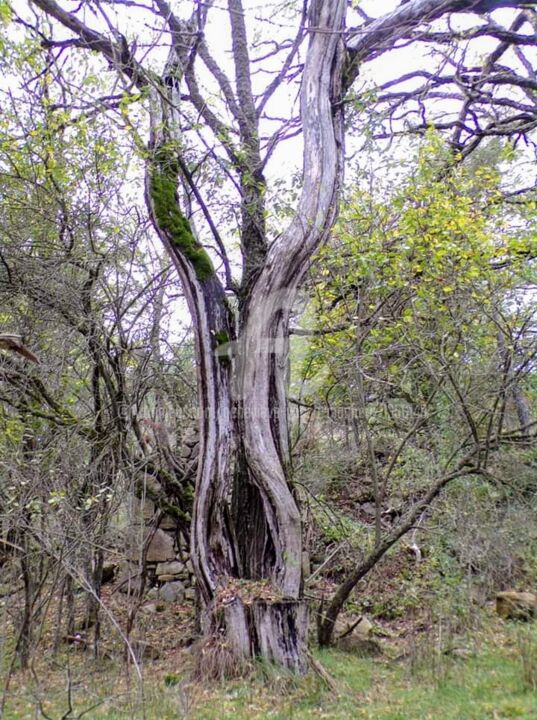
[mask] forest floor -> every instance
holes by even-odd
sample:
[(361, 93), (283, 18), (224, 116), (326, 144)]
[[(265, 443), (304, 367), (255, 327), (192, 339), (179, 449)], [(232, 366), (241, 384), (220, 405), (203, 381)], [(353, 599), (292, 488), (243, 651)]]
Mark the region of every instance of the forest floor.
[(159, 612), (140, 610), (140, 623), (144, 626), (145, 638), (159, 657), (145, 660), (142, 667), (143, 683), (133, 665), (127, 666), (120, 652), (113, 653), (110, 643), (104, 658), (94, 660), (90, 649), (63, 646), (56, 654), (44, 651), (33, 657), (30, 671), (16, 671), (11, 675), (2, 716), (6, 720), (24, 720), (32, 718), (107, 720), (219, 720), (223, 718), (241, 720), (325, 718), (335, 720), (366, 718), (373, 720), (474, 720), (537, 719), (537, 625), (506, 623), (496, 617), (491, 606), (482, 610), (474, 628), (454, 633), (441, 626), (411, 626), (400, 622), (376, 627), (382, 655), (368, 658), (333, 650), (313, 653), (331, 679), (327, 684), (316, 672), (297, 680), (269, 667), (258, 667), (249, 679), (210, 684), (192, 681), (193, 651), (185, 646), (192, 635), (192, 607), (173, 606)]

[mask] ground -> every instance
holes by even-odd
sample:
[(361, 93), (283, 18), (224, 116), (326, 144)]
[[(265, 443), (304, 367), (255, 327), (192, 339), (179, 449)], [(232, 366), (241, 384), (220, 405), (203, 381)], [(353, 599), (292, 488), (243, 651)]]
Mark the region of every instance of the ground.
[[(328, 683), (314, 672), (301, 680), (286, 676), (271, 667), (258, 667), (248, 679), (213, 684), (191, 681), (195, 648), (189, 644), (194, 635), (193, 608), (187, 605), (144, 605), (139, 612), (141, 632), (158, 658), (143, 660), (140, 668), (144, 678), (142, 683), (135, 666), (125, 664), (119, 641), (105, 638), (105, 656), (94, 661), (91, 650), (64, 645), (55, 656), (51, 648), (36, 655), (29, 671), (12, 674), (3, 716), (7, 720), (46, 717), (56, 720), (81, 717), (98, 720), (218, 720), (225, 718), (240, 720), (327, 718), (333, 720), (367, 718), (374, 720), (505, 720), (509, 718), (537, 719), (537, 625), (506, 623), (495, 616), (492, 605), (480, 610), (473, 628), (455, 633), (446, 626), (396, 621), (377, 625), (377, 634), (384, 653), (376, 658), (363, 658), (337, 651), (314, 651), (314, 656), (331, 678)], [(116, 595), (105, 598), (121, 625), (126, 616), (125, 600)], [(69, 694), (73, 708), (69, 714)]]

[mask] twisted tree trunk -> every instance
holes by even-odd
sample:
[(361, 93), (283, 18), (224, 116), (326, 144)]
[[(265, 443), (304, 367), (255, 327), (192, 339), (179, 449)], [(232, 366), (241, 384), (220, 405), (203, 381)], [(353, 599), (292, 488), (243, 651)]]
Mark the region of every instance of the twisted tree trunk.
[[(342, 121), (339, 100), (342, 56), (341, 31), (345, 5), (343, 0), (314, 3), (311, 21), (312, 29), (303, 78), (301, 105), (305, 151), (303, 189), (296, 216), (286, 232), (268, 250), (262, 267), (250, 275), (238, 317), (234, 317), (228, 306), (225, 293), (210, 260), (179, 210), (176, 188), (180, 169), (173, 156), (179, 142), (177, 121), (178, 85), (169, 81), (167, 96), (160, 90), (153, 95), (151, 148), (152, 156), (147, 175), (146, 196), (153, 223), (178, 269), (193, 320), (196, 343), (200, 409), (200, 453), (192, 533), (192, 553), (203, 609), (203, 626), (208, 636), (221, 642), (224, 637), (228, 648), (237, 658), (263, 657), (298, 672), (305, 670), (307, 614), (302, 594), (300, 511), (290, 486), (286, 388), (289, 313), (311, 257), (334, 222), (340, 181), (342, 146)], [(170, 79), (181, 62), (172, 52), (168, 63)]]

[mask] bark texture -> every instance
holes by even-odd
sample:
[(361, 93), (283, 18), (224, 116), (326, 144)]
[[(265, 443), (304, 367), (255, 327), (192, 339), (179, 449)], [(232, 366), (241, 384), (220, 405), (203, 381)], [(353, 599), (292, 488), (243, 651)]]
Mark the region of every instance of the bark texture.
[[(240, 658), (260, 656), (299, 673), (306, 668), (307, 613), (302, 594), (301, 560), (302, 552), (300, 512), (290, 485), (286, 393), (288, 317), (311, 256), (329, 231), (335, 218), (340, 180), (343, 136), (340, 97), (343, 51), (341, 36), (345, 5), (343, 0), (313, 3), (311, 22), (312, 30), (305, 65), (301, 96), (301, 110), (305, 148), (303, 189), (295, 218), (285, 233), (266, 252), (258, 205), (260, 176), (254, 177), (256, 186), (244, 185), (245, 249), (251, 251), (240, 316), (234, 318), (228, 307), (225, 292), (204, 251), (180, 210), (177, 195), (179, 168), (174, 158), (180, 146), (178, 109), (182, 60), (173, 48), (168, 61), (165, 97), (161, 88), (153, 92), (151, 154), (146, 183), (146, 198), (153, 222), (179, 272), (195, 327), (201, 414), (200, 453), (192, 534), (192, 555), (203, 607), (203, 624), (207, 637), (226, 638), (229, 650)], [(237, 85), (243, 100), (241, 133), (249, 151), (248, 167), (260, 164), (252, 126), (254, 120), (245, 68), (247, 63), (244, 28), (235, 22), (233, 39), (237, 61)], [(239, 17), (237, 2), (230, 2)]]

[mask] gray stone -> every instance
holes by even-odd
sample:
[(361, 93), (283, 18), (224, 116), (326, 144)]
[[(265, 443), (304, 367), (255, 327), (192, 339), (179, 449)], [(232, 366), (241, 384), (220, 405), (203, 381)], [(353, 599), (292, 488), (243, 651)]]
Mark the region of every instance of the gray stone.
[(190, 587), (185, 589), (184, 596), (185, 601), (195, 602), (196, 598), (196, 592), (195, 588)]
[(155, 513), (155, 504), (150, 498), (145, 498), (143, 505), (143, 513), (144, 519), (152, 519)]
[(197, 444), (199, 441), (199, 429), (196, 427), (191, 427), (185, 431), (184, 436), (183, 434), (182, 442), (186, 445), (192, 446)]
[(175, 556), (174, 543), (173, 538), (161, 529), (157, 529), (154, 534), (149, 544), (146, 557), (146, 561), (160, 563), (173, 560)]
[(153, 614), (157, 613), (157, 605), (154, 603), (149, 603), (141, 607), (141, 610), (147, 613)]
[(184, 569), (184, 564), (178, 561), (171, 561), (157, 564), (156, 571), (157, 576), (168, 575), (177, 575), (181, 573)]
[(148, 493), (154, 496), (158, 496), (164, 494), (163, 486), (153, 477), (149, 475), (146, 479), (146, 487)]
[(173, 515), (169, 514), (165, 514), (159, 523), (159, 528), (165, 530), (175, 530), (177, 526), (177, 522)]
[(353, 632), (363, 637), (368, 637), (372, 632), (374, 628), (373, 623), (364, 615), (356, 627)]
[(119, 566), (118, 575), (118, 581), (119, 581), (128, 577), (133, 577), (139, 574), (140, 569), (138, 563), (124, 562)]
[(335, 646), (342, 651), (354, 654), (360, 657), (375, 657), (383, 654), (383, 650), (381, 644), (376, 640), (358, 635), (355, 635), (353, 634), (337, 640)]
[(337, 620), (335, 628), (335, 637), (339, 637), (353, 635), (358, 635), (362, 637), (366, 637), (370, 635), (374, 627), (370, 620), (365, 616), (361, 616), (360, 618), (346, 617), (345, 619), (341, 618)]
[(371, 637), (374, 626), (367, 617), (362, 616), (359, 622), (355, 625), (357, 619), (337, 620), (335, 630), (335, 645), (338, 649), (355, 654), (361, 657), (376, 656), (382, 654), (382, 647), (379, 642)]
[(179, 581), (174, 581), (172, 582), (168, 582), (159, 588), (159, 597), (162, 601), (171, 603), (180, 602), (185, 598), (185, 589), (183, 584)]
[(190, 548), (188, 543), (185, 542), (184, 538), (180, 534), (178, 541), (178, 543), (180, 551), (180, 555), (179, 559), (183, 560), (185, 556), (188, 557), (190, 552)]
[(129, 563), (125, 563), (119, 570), (117, 581), (117, 586), (122, 593), (127, 594), (135, 594), (139, 592), (141, 588), (141, 582), (140, 571), (138, 565)]

